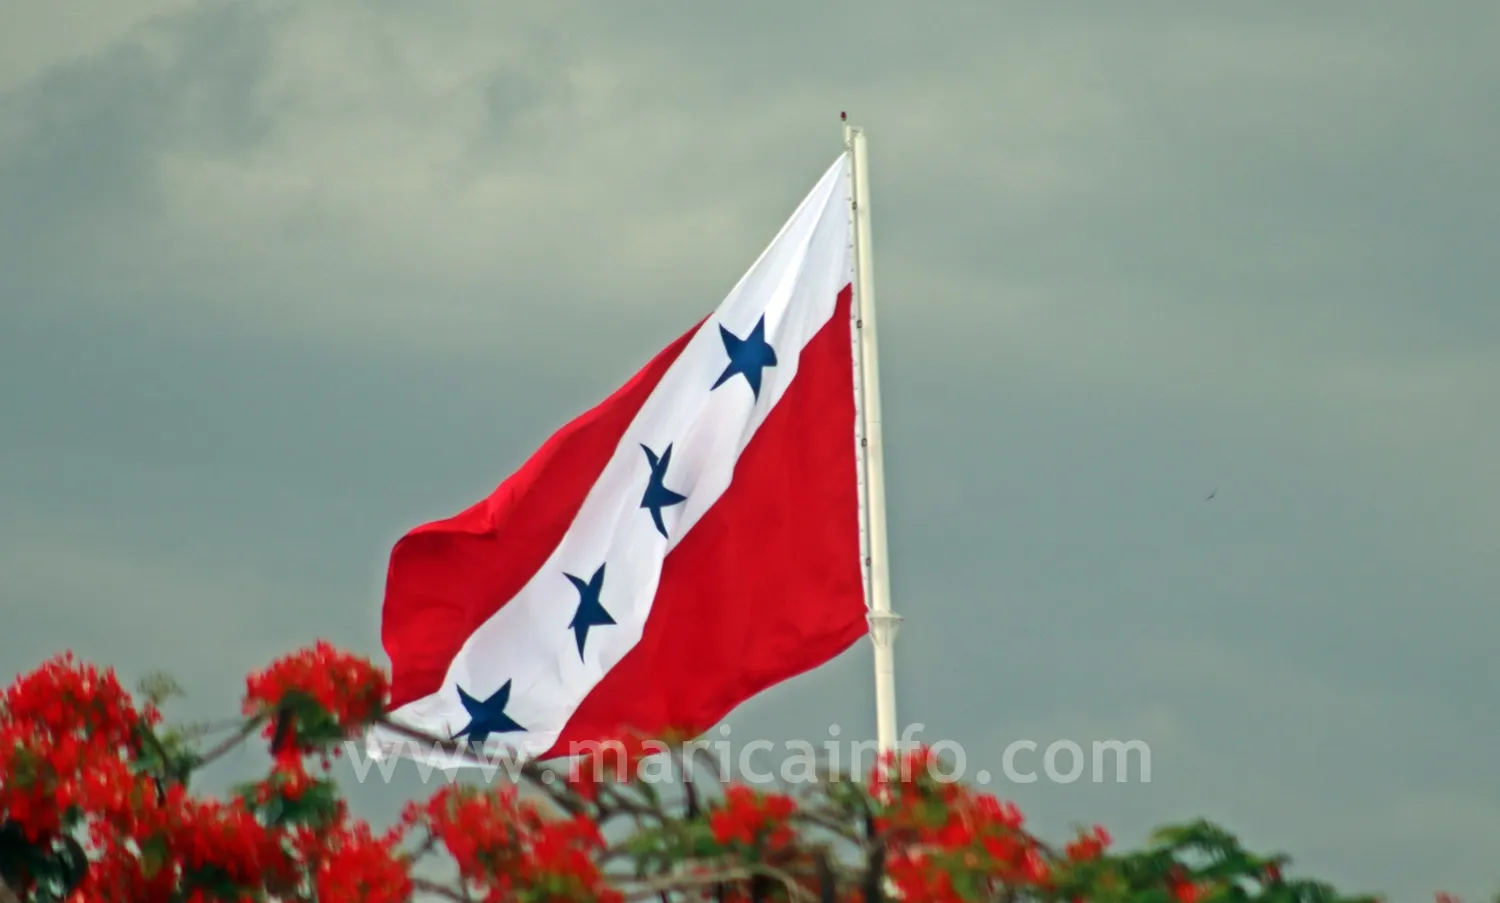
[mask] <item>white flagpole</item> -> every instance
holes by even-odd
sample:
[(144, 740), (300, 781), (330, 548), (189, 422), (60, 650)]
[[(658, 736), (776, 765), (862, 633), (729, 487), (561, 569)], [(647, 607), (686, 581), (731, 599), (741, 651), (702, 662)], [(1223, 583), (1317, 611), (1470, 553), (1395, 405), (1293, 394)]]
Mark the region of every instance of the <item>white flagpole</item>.
[(854, 284), (855, 331), (859, 353), (859, 398), (862, 418), (860, 444), (863, 459), (864, 515), (866, 522), (866, 564), (869, 618), (874, 657), (878, 751), (883, 755), (897, 749), (893, 644), (902, 618), (892, 612), (890, 602), (880, 393), (871, 251), (869, 185), (865, 135), (863, 128), (850, 126), (844, 116), (845, 151), (850, 154), (852, 177), (851, 207), (854, 226), (855, 277)]

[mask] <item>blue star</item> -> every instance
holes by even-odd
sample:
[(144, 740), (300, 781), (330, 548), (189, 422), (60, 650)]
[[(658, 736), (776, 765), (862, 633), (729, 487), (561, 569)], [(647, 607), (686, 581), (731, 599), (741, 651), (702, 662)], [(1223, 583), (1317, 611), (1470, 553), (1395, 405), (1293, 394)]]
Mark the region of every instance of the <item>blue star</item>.
[(591, 627), (612, 625), (616, 623), (599, 601), (606, 567), (602, 564), (587, 582), (576, 576), (569, 574), (564, 574), (573, 584), (580, 594), (579, 607), (569, 627), (574, 631), (580, 656), (582, 658), (588, 632)]
[(665, 487), (663, 482), (666, 471), (669, 466), (673, 447), (670, 443), (659, 457), (648, 446), (642, 445), (652, 471), (640, 507), (649, 509), (656, 527), (664, 538), (668, 535), (662, 519), (661, 509), (684, 502), (686, 497)]
[(765, 340), (765, 318), (763, 314), (757, 324), (745, 338), (736, 337), (721, 324), (719, 328), (724, 345), (729, 358), (729, 364), (711, 388), (717, 388), (738, 373), (745, 377), (754, 395), (757, 399), (761, 385), (762, 370), (777, 363), (775, 351)]
[(460, 686), (456, 688), (462, 703), (470, 718), (469, 724), (449, 739), (456, 740), (461, 737), (467, 737), (469, 741), (482, 746), (492, 733), (524, 732), (526, 730), (503, 711), (508, 705), (511, 689), (511, 681), (507, 680), (493, 695), (482, 701), (469, 696)]

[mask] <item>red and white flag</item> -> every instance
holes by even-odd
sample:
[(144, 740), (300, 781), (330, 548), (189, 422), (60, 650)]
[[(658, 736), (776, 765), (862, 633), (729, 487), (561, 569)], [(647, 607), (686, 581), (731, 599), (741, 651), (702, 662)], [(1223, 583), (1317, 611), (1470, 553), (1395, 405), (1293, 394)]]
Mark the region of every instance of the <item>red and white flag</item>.
[(418, 527), (398, 541), (391, 554), (383, 613), (383, 642), (392, 662), (392, 718), (427, 733), (545, 758), (569, 755), (572, 743), (604, 740), (624, 730), (703, 732), (752, 695), (834, 658), (868, 630), (861, 546), (851, 286), (853, 259), (848, 153), (840, 156), (717, 310), (667, 347), (610, 397), (562, 428), (487, 498), (453, 517)]

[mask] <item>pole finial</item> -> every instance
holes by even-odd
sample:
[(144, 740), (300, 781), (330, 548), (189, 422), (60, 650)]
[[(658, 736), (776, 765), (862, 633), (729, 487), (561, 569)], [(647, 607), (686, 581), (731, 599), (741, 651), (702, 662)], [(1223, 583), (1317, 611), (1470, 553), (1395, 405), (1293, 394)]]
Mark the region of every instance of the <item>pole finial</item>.
[(842, 121), (847, 121), (847, 113), (842, 111), (841, 112), (840, 117)]

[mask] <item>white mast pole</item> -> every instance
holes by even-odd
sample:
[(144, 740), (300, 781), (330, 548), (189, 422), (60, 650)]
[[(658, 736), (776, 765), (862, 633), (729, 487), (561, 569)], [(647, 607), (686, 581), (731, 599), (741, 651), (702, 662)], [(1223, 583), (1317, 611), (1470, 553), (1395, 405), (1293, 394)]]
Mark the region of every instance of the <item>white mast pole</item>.
[(854, 228), (855, 276), (854, 286), (855, 328), (860, 355), (859, 394), (862, 417), (861, 447), (864, 470), (864, 513), (867, 524), (866, 558), (869, 619), (874, 655), (878, 751), (882, 756), (895, 751), (897, 740), (893, 645), (902, 618), (891, 611), (889, 583), (881, 409), (871, 251), (869, 182), (864, 129), (849, 125), (844, 118), (845, 150), (849, 153), (852, 172), (852, 212)]

